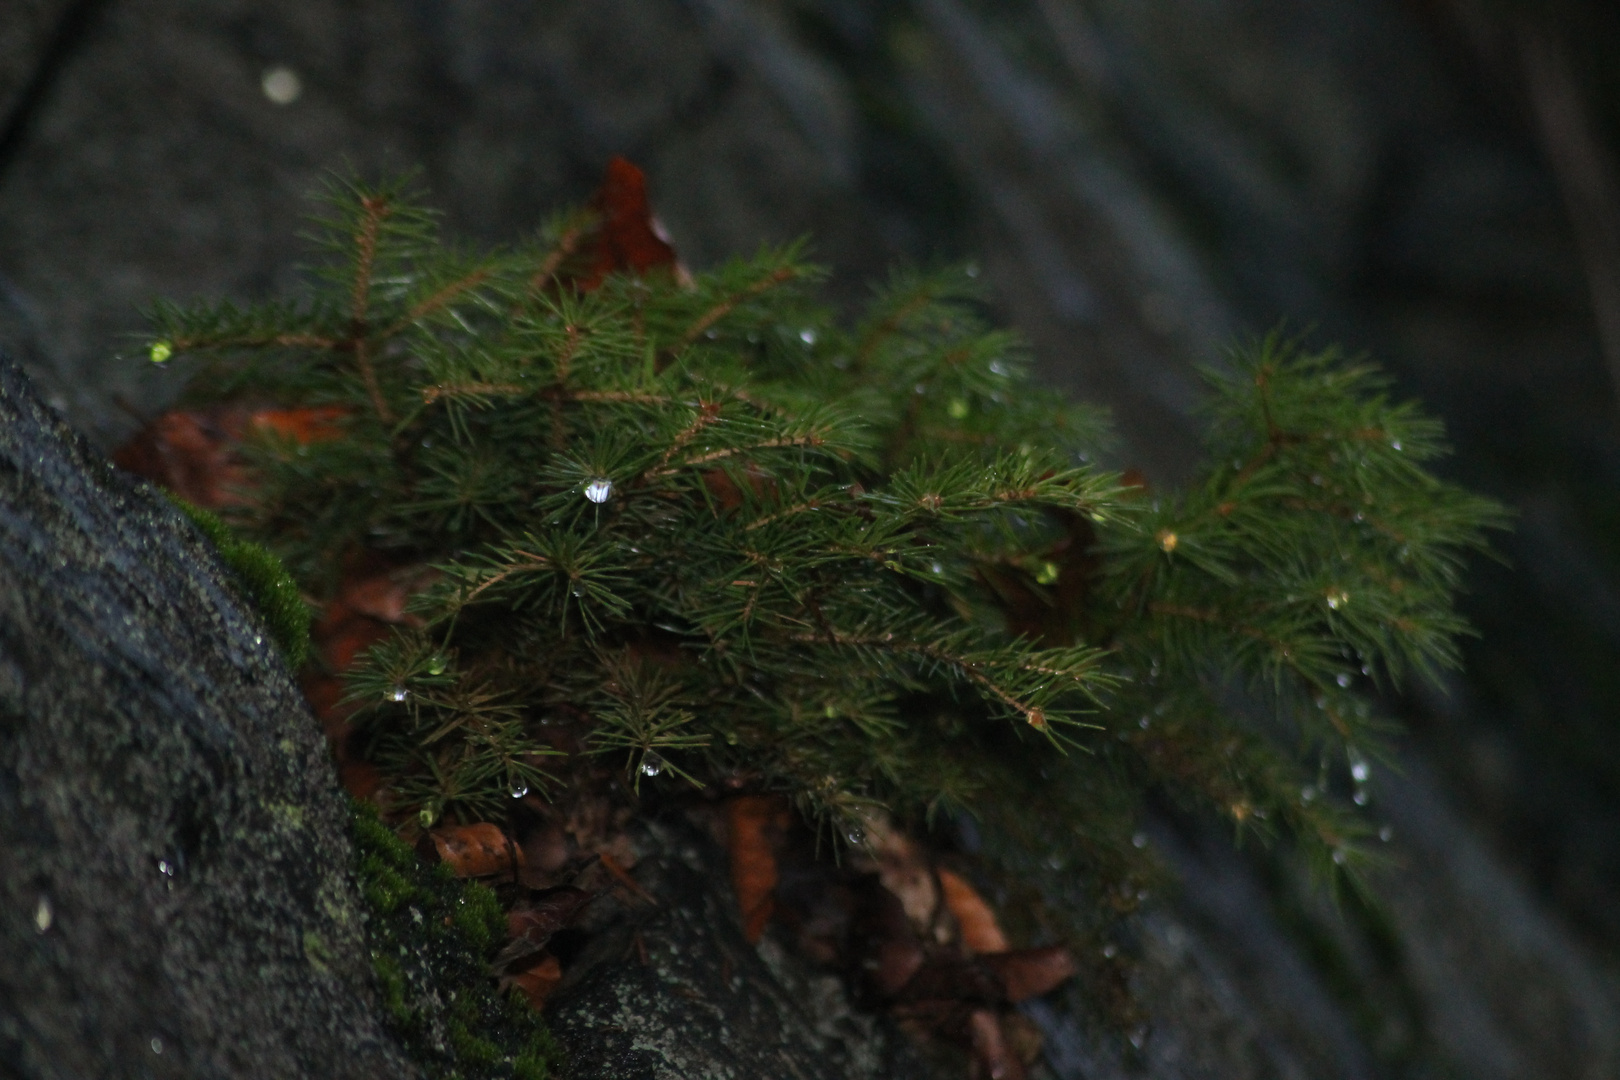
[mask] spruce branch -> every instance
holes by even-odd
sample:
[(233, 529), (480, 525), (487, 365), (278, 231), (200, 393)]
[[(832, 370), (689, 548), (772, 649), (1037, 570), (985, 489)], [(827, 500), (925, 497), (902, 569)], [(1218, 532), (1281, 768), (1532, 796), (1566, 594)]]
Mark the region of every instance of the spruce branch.
[[(666, 260), (644, 273), (603, 271), (600, 213), (561, 217), (540, 242), (490, 254), (447, 249), (407, 184), (336, 183), (313, 236), (325, 254), (305, 302), (154, 309), (154, 357), (187, 350), (210, 363), (192, 393), (326, 412), (320, 439), (251, 427), (236, 450), (248, 479), (232, 520), (285, 561), (309, 596), (333, 598), (356, 565), (433, 568), (409, 603), (410, 619), (345, 673), (365, 754), (383, 775), (386, 812), (402, 828), (501, 815), (519, 789), (559, 801), (602, 797), (587, 781), (608, 761), (627, 770), (615, 799), (674, 798), (733, 777), (789, 796), (807, 817), (845, 837), (877, 808), (919, 820), (969, 813), (1014, 845), (1008, 864), (1060, 891), (1050, 859), (1094, 875), (1093, 903), (1126, 904), (1146, 871), (1130, 839), (1144, 792), (1163, 791), (1264, 840), (1287, 838), (1333, 875), (1352, 870), (1369, 846), (1366, 820), (1342, 798), (1347, 755), (1377, 754), (1380, 730), (1362, 691), (1455, 664), (1464, 625), (1453, 604), (1468, 561), (1505, 520), (1498, 506), (1435, 478), (1427, 466), (1446, 451), (1440, 425), (1398, 401), (1374, 369), (1275, 335), (1244, 344), (1210, 381), (1206, 464), (1181, 490), (1145, 491), (1094, 465), (1107, 439), (1097, 415), (1033, 384), (1021, 345), (986, 323), (975, 285), (960, 271), (894, 274), (851, 329), (810, 293), (820, 274), (792, 245), (682, 281)], [(1309, 755), (1336, 762), (1338, 794), (1307, 777)]]

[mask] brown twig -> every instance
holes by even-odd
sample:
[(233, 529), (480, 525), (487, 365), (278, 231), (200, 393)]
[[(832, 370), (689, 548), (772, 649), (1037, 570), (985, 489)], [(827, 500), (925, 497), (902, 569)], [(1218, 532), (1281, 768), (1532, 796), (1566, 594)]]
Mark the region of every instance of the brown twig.
[(384, 398), (369, 355), (367, 315), (369, 310), (369, 296), (381, 222), (392, 212), (386, 200), (377, 196), (366, 196), (361, 203), (364, 213), (355, 241), (358, 255), (355, 281), (351, 296), (351, 315), (350, 338), (356, 363), (378, 417), (385, 423), (393, 423), (394, 417)]

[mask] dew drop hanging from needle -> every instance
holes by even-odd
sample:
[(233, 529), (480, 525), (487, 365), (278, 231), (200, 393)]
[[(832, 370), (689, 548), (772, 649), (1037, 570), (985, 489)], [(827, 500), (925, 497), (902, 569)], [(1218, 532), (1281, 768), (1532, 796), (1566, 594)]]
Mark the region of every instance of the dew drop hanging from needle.
[(613, 481), (603, 478), (598, 478), (589, 482), (584, 489), (584, 495), (591, 502), (599, 505), (605, 503), (611, 497), (613, 490)]

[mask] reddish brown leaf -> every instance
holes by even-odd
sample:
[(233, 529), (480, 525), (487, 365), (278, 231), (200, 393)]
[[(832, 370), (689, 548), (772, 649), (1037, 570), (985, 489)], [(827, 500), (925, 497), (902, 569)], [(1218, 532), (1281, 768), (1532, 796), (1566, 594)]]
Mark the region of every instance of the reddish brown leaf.
[(891, 938), (878, 944), (875, 957), (868, 959), (875, 960), (875, 966), (870, 969), (870, 977), (873, 987), (882, 995), (893, 996), (905, 989), (925, 967), (926, 957), (922, 946), (915, 938)]
[(647, 198), (645, 173), (625, 158), (616, 156), (608, 162), (602, 184), (591, 201), (600, 216), (591, 266), (578, 284), (581, 291), (595, 290), (609, 274), (627, 272), (641, 274), (660, 268), (675, 269), (676, 253), (652, 217)]
[(502, 981), (502, 988), (515, 987), (522, 992), (536, 1010), (542, 1009), (548, 997), (562, 979), (561, 963), (556, 956), (547, 955), (534, 966), (517, 975), (506, 976)]
[(342, 437), (340, 420), (347, 410), (335, 407), (248, 410), (238, 406), (222, 406), (206, 410), (176, 410), (161, 415), (114, 453), (115, 464), (162, 486), (194, 504), (210, 510), (242, 503), (251, 484), (236, 452), (249, 428), (271, 431), (304, 444)]
[(342, 702), (346, 692), (342, 683), (338, 678), (328, 675), (307, 675), (302, 683), (302, 688), (314, 714), (320, 721), (327, 738), (337, 746), (348, 733), (348, 722), (354, 710)]
[(712, 469), (701, 474), (702, 482), (721, 511), (731, 511), (743, 503), (743, 495), (740, 488), (726, 471), (718, 469)]
[(1003, 982), (996, 972), (973, 959), (951, 954), (934, 955), (920, 966), (898, 995), (902, 1002), (937, 1002), (958, 1001), (990, 1006), (1006, 1004), (1007, 999)]
[(743, 919), (745, 937), (752, 944), (757, 944), (774, 910), (774, 891), (778, 882), (778, 868), (775, 852), (775, 835), (786, 823), (786, 805), (778, 798), (759, 796), (742, 796), (729, 801), (727, 808), (730, 829), (729, 842), (732, 883)]
[(405, 608), (414, 584), (408, 577), (393, 572), (346, 580), (335, 603), (345, 610), (391, 624), (407, 622)]
[(866, 848), (875, 864), (881, 885), (898, 899), (912, 926), (926, 937), (932, 937), (941, 908), (941, 889), (936, 879), (930, 858), (923, 847), (881, 815), (873, 814), (866, 821)]
[(333, 605), (328, 607), (328, 614), (313, 630), (311, 636), (321, 658), (329, 670), (341, 673), (349, 668), (358, 655), (389, 635), (389, 624), (367, 617), (353, 615), (343, 608)]
[(1008, 951), (1009, 944), (992, 910), (974, 888), (961, 876), (946, 868), (940, 868), (937, 873), (946, 905), (955, 919), (960, 931), (962, 945), (971, 953), (999, 953)]
[(251, 426), (303, 444), (331, 441), (342, 437), (343, 429), (340, 421), (350, 412), (345, 407), (311, 407), (288, 409), (262, 409), (253, 413), (250, 419)]
[(858, 904), (853, 922), (853, 953), (866, 971), (873, 989), (884, 997), (895, 995), (910, 983), (924, 965), (926, 954), (899, 898), (881, 886), (874, 874), (865, 878), (858, 891)]
[(1049, 946), (980, 956), (979, 960), (998, 975), (1005, 987), (1008, 1000), (1017, 1003), (1047, 993), (1077, 973), (1078, 965), (1072, 953), (1064, 946)]
[(973, 1012), (968, 1020), (972, 1049), (978, 1074), (993, 1080), (1024, 1080), (1027, 1074), (1023, 1063), (1008, 1044), (1002, 1029), (1000, 1017), (994, 1011), (981, 1009)]
[(610, 853), (601, 850), (598, 854), (601, 867), (621, 886), (637, 898), (649, 904), (657, 904), (656, 898), (646, 891)]
[(339, 766), (340, 783), (354, 798), (371, 801), (383, 784), (383, 776), (377, 768), (369, 762), (353, 760), (345, 760)]
[(573, 850), (562, 827), (554, 823), (547, 823), (531, 831), (524, 841), (523, 846), (526, 864), (530, 869), (546, 875), (552, 874), (561, 869), (573, 855)]
[(510, 842), (498, 826), (485, 822), (464, 826), (453, 826), (432, 830), (425, 836), (429, 843), (422, 845), (423, 853), (446, 863), (458, 877), (482, 877), (508, 872), (513, 868), (515, 858), (518, 868), (523, 865), (522, 850)]
[(518, 903), (508, 912), (508, 934), (514, 938), (523, 938), (543, 947), (555, 932), (568, 924), (596, 896), (581, 889), (571, 886), (561, 886), (541, 892), (529, 900)]
[(209, 411), (172, 411), (157, 418), (112, 455), (117, 465), (164, 487), (192, 504), (209, 509), (242, 502), (239, 490), (246, 485), (246, 475), (232, 452), (239, 441), (246, 413), (238, 408)]

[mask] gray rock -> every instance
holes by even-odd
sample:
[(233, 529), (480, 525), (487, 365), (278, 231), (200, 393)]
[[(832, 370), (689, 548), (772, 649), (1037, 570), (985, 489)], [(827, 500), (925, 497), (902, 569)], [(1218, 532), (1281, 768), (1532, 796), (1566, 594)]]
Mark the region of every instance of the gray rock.
[(925, 1080), (934, 1075), (903, 1035), (885, 1020), (854, 1008), (840, 976), (814, 971), (767, 935), (756, 949), (743, 938), (722, 852), (689, 826), (652, 823), (642, 832), (642, 846), (652, 853), (636, 867), (637, 880), (657, 902), (605, 899), (593, 918), (591, 943), (573, 965), (548, 1014), (553, 1032), (569, 1049), (571, 1080), (745, 1080), (768, 1077), (801, 1080)]
[(260, 624), (198, 533), (151, 488), (114, 470), (42, 403), (16, 364), (0, 356), (0, 866), (0, 1074), (27, 1078), (136, 1077), (392, 1077), (416, 1075), (381, 1025), (370, 979), (344, 806), (321, 734)]

